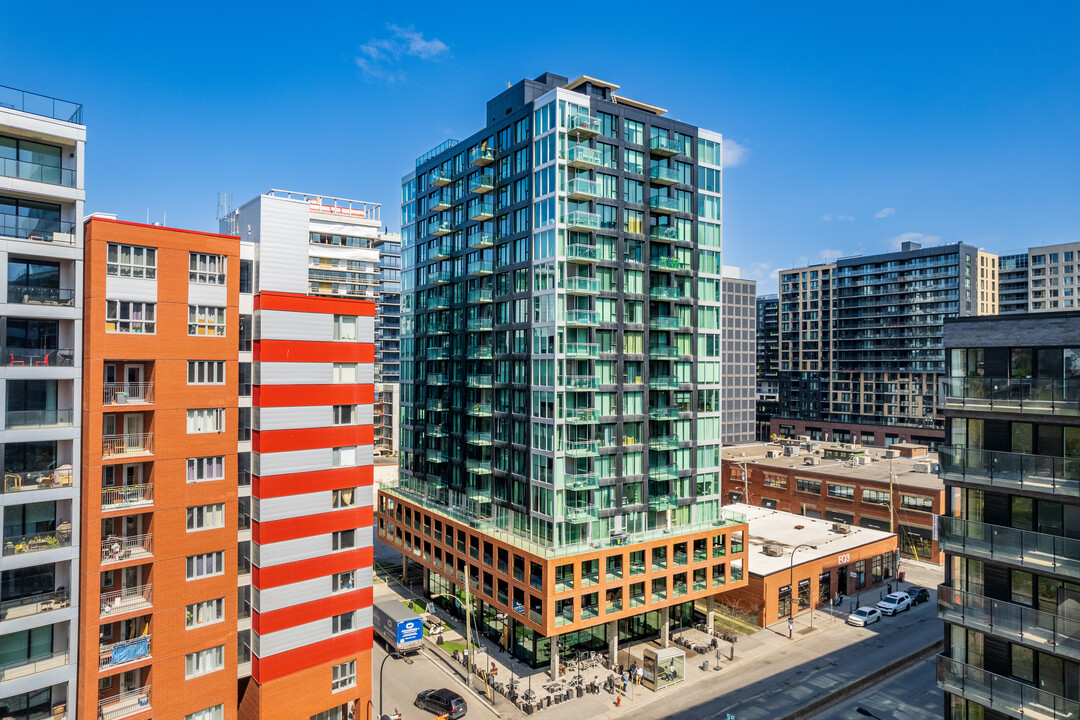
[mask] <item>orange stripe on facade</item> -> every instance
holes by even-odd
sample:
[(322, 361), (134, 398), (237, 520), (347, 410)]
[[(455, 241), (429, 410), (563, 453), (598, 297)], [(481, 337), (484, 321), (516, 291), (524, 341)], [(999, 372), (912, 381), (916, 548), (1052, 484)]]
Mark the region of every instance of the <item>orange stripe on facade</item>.
[(347, 425), (319, 428), (303, 428), (268, 431), (257, 431), (252, 434), (252, 449), (256, 452), (263, 452), (262, 445), (275, 452), (283, 452), (325, 448), (364, 445), (372, 445), (374, 437), (373, 425)]
[(373, 567), (373, 548), (367, 547), (353, 550), (333, 553), (315, 558), (262, 568), (256, 566), (252, 566), (252, 582), (254, 586), (261, 589), (281, 586), (325, 576), (353, 569)]
[(259, 340), (254, 344), (253, 359), (259, 362), (305, 362), (309, 363), (350, 362), (364, 363), (374, 361), (374, 344), (358, 342), (311, 341), (270, 340)]
[(368, 506), (351, 509), (303, 516), (267, 522), (252, 522), (252, 540), (262, 545), (321, 535), (344, 530), (360, 528), (372, 528), (373, 508)]
[(328, 618), (348, 612), (372, 606), (373, 592), (371, 586), (349, 592), (334, 594), (309, 602), (294, 605), (274, 611), (262, 613), (252, 613), (252, 629), (260, 636)]
[(374, 301), (355, 298), (322, 297), (271, 291), (261, 291), (255, 297), (254, 310), (277, 310), (295, 312), (304, 312), (320, 314), (365, 316), (374, 317), (376, 313), (376, 305)]
[(298, 473), (269, 476), (252, 476), (252, 489), (253, 495), (262, 499), (288, 496), (297, 494), (300, 487), (304, 493), (373, 485), (373, 465), (333, 469), (316, 472)]
[(261, 385), (253, 387), (252, 401), (254, 407), (293, 407), (352, 404), (372, 404), (374, 400), (374, 384), (358, 384), (354, 385), (285, 385), (281, 386)]
[(266, 658), (252, 657), (252, 677), (261, 684), (285, 677), (300, 670), (335, 661), (344, 662), (360, 654), (371, 652), (373, 641), (373, 629), (365, 628), (352, 633), (348, 633), (316, 643), (280, 653)]

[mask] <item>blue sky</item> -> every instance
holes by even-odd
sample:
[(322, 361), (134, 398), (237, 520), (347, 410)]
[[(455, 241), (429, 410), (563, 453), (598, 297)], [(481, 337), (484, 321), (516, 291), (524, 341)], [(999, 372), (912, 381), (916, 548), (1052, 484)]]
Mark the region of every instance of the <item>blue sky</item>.
[(48, 33), (40, 5), (26, 2), (5, 9), (6, 36), (0, 46), (0, 84), (84, 103), (87, 126), (87, 210), (113, 212), (132, 220), (167, 220), (169, 225), (215, 231), (217, 191), (229, 191), (238, 204), (271, 187), (382, 202), (384, 224), (398, 227), (399, 178), (419, 155), (448, 137), (463, 138), (483, 124), (484, 102), (512, 82), (549, 71), (573, 77), (585, 73), (620, 84), (624, 95), (668, 108), (671, 116), (721, 132), (729, 142), (724, 187), (725, 262), (762, 281), (761, 292), (775, 289), (774, 270), (846, 254), (883, 252), (907, 237), (938, 243), (965, 241), (997, 251), (1080, 239), (1080, 39), (1080, 3), (1048, 2), (1025, 8), (1005, 3), (703, 3), (699, 6), (624, 2), (595, 17), (563, 4), (557, 15), (538, 16), (535, 3), (485, 5), (481, 12), (459, 3), (184, 3), (64, 3), (48, 3), (58, 29)]

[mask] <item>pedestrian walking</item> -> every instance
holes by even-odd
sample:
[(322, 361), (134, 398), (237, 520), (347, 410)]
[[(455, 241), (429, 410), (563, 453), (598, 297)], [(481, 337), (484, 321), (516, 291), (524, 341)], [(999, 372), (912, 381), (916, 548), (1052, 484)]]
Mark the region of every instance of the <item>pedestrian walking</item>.
[(629, 670), (631, 678), (633, 684), (637, 685), (637, 664), (635, 660), (631, 665)]
[(627, 690), (629, 683), (629, 674), (625, 671), (623, 671), (621, 679), (621, 685), (622, 691), (624, 694)]
[(636, 672), (636, 681), (638, 685), (642, 685), (641, 684), (643, 680), (644, 671), (642, 666), (638, 666)]

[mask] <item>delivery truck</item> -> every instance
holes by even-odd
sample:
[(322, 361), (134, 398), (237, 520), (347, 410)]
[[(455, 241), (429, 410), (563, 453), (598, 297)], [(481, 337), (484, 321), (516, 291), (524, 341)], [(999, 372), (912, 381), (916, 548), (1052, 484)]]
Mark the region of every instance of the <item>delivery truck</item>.
[(385, 601), (373, 604), (373, 623), (375, 632), (382, 637), (390, 652), (405, 653), (419, 650), (423, 643), (423, 624), (420, 616), (398, 601)]

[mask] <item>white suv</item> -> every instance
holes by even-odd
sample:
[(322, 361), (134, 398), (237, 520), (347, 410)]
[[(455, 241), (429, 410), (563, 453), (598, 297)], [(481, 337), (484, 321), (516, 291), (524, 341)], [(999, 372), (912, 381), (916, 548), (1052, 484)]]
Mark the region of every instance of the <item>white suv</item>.
[(903, 611), (910, 609), (911, 599), (909, 595), (905, 592), (895, 592), (884, 597), (876, 606), (885, 615), (891, 616)]

